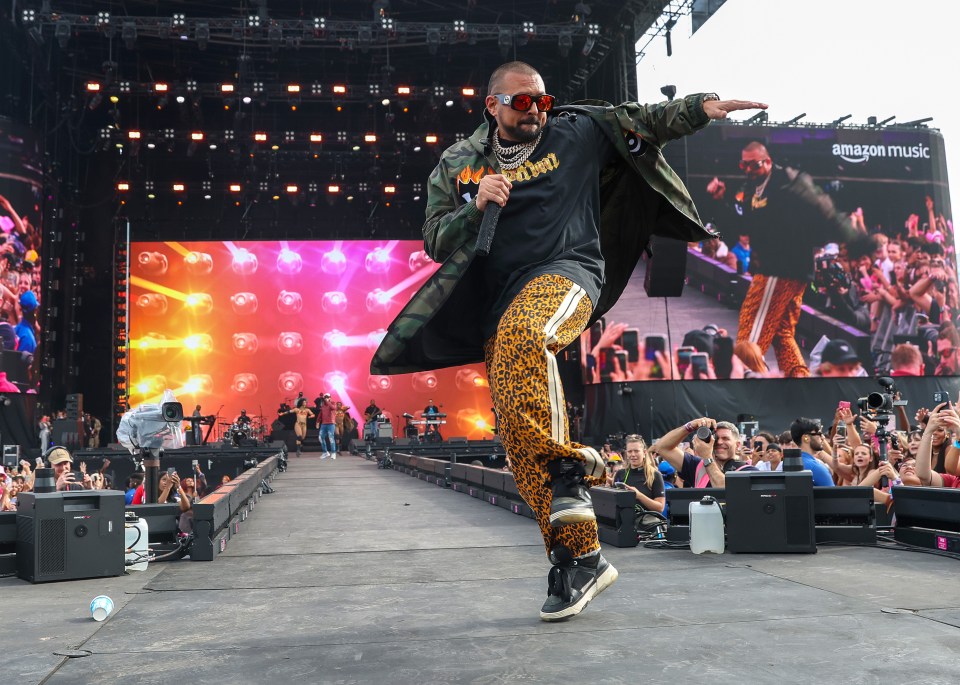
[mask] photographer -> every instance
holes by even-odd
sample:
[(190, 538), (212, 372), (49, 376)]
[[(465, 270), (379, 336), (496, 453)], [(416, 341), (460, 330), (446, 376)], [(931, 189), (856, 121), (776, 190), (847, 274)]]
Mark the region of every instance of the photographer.
[[(706, 416), (691, 421), (669, 432), (657, 442), (657, 453), (671, 464), (679, 473), (686, 487), (704, 488), (709, 487), (725, 488), (725, 473), (731, 471), (758, 469), (736, 459), (736, 451), (740, 436), (736, 426), (728, 422), (718, 422)], [(688, 439), (693, 433), (693, 447), (695, 454), (685, 453), (680, 448), (680, 444)]]
[(627, 489), (634, 493), (638, 506), (647, 511), (663, 513), (666, 501), (664, 493), (664, 483), (662, 475), (654, 463), (653, 457), (649, 453), (641, 436), (637, 435), (628, 435), (626, 439), (625, 453), (627, 458), (628, 468), (613, 473), (613, 484), (615, 488)]

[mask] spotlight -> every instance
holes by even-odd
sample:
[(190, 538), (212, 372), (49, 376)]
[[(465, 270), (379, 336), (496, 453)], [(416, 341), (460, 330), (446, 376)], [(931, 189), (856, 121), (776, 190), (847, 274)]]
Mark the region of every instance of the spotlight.
[(69, 20), (64, 19), (57, 21), (54, 33), (55, 36), (61, 49), (66, 49), (72, 33), (72, 28)]
[(285, 331), (278, 334), (277, 345), (277, 349), (281, 354), (292, 355), (301, 353), (303, 349), (303, 338), (300, 332)]
[(168, 268), (168, 264), (166, 256), (162, 253), (158, 252), (146, 252), (139, 253), (137, 261), (140, 271), (147, 275), (162, 275), (166, 273)]
[(211, 273), (213, 269), (213, 260), (211, 254), (195, 251), (190, 251), (184, 258), (184, 263), (187, 270), (190, 275), (207, 275)]
[(419, 372), (413, 374), (411, 381), (414, 391), (419, 392), (429, 392), (435, 390), (438, 385), (438, 380), (436, 374), (433, 372)]
[(376, 134), (370, 133), (368, 133), (364, 135), (364, 142), (369, 143), (375, 143), (377, 142), (377, 138)]
[(388, 272), (390, 267), (390, 254), (386, 249), (379, 247), (369, 252), (365, 258), (365, 267), (368, 273), (375, 274), (380, 274)]
[(327, 192), (332, 195), (340, 193), (341, 187), (337, 184), (329, 184), (327, 187)]
[(239, 248), (233, 256), (231, 267), (233, 271), (239, 275), (251, 275), (257, 272), (258, 266), (258, 260), (255, 254), (244, 248)]
[(345, 272), (346, 266), (346, 257), (342, 251), (338, 250), (332, 250), (323, 254), (321, 261), (321, 268), (324, 273), (331, 275), (339, 275)]
[[(282, 249), (278, 255), (276, 265), (278, 272), (289, 275), (294, 275), (300, 273), (303, 265), (301, 255), (288, 249)], [(297, 192), (289, 190), (291, 187), (296, 188), (296, 186), (287, 186), (287, 192)]]
[(342, 313), (346, 310), (348, 302), (346, 295), (340, 291), (329, 291), (323, 294), (321, 303), (322, 309), (328, 313)]
[(506, 59), (509, 55), (510, 51), (513, 47), (513, 34), (512, 29), (506, 28), (502, 28), (499, 30), (498, 43), (502, 57)]
[(191, 293), (186, 297), (185, 304), (194, 315), (205, 316), (213, 312), (213, 301), (211, 296), (206, 293)]
[(426, 34), (426, 40), (428, 51), (430, 55), (436, 55), (441, 41), (440, 33), (438, 29), (433, 28), (428, 30)]
[(376, 350), (386, 336), (386, 329), (380, 328), (367, 334), (366, 339), (366, 347), (372, 351)]
[(157, 293), (146, 293), (139, 296), (136, 302), (137, 306), (144, 314), (152, 316), (162, 316), (167, 313), (169, 305), (168, 300), (165, 295)]
[(227, 94), (235, 92), (235, 85), (231, 83), (222, 83), (220, 87), (221, 93)]
[(248, 315), (256, 313), (258, 309), (258, 300), (256, 294), (249, 292), (238, 292), (231, 296), (230, 301), (234, 313), (241, 315)]
[(347, 91), (346, 86), (338, 84), (333, 86), (333, 90), (334, 94), (345, 95)]
[(425, 142), (429, 144), (436, 144), (438, 141), (438, 136), (435, 134), (427, 134), (425, 137)]
[(402, 85), (397, 87), (397, 95), (411, 95), (411, 87)]
[(347, 338), (346, 334), (336, 329), (333, 329), (322, 336), (322, 345), (325, 352), (345, 346), (347, 342)]
[(208, 22), (198, 22), (195, 27), (195, 31), (194, 36), (197, 42), (199, 51), (203, 51), (206, 50), (210, 39), (210, 30)]
[(385, 313), (390, 309), (391, 298), (389, 293), (377, 288), (367, 294), (365, 303), (368, 312), (375, 313)]
[(240, 184), (230, 184), (229, 187), (229, 192), (233, 193), (237, 193), (241, 192), (242, 188)]
[(129, 191), (130, 187), (129, 182), (122, 181), (117, 183), (117, 190), (120, 192), (125, 192)]
[(299, 313), (302, 309), (303, 305), (302, 297), (299, 292), (293, 291), (281, 290), (277, 299), (277, 309), (282, 314), (290, 315)]
[(169, 88), (168, 84), (164, 82), (158, 82), (154, 84), (154, 92), (160, 93), (164, 93), (168, 92)]
[(278, 378), (278, 385), (281, 393), (290, 394), (303, 390), (303, 378), (301, 374), (296, 372), (289, 371), (280, 374)]
[(252, 395), (256, 394), (259, 388), (259, 381), (257, 375), (252, 373), (240, 373), (235, 375), (231, 386), (231, 390), (238, 395)]
[(368, 388), (371, 392), (389, 391), (392, 386), (392, 379), (390, 376), (378, 375), (370, 375), (367, 380)]
[(135, 23), (131, 22), (124, 22), (121, 31), (121, 37), (124, 42), (126, 49), (131, 50), (135, 48), (137, 37), (137, 31)]
[(464, 87), (461, 91), (462, 97), (474, 97), (476, 94), (476, 90), (471, 87)]
[(198, 352), (210, 352), (213, 347), (213, 341), (211, 336), (207, 334), (195, 334), (185, 337), (182, 342), (185, 349)]
[(254, 333), (250, 332), (239, 332), (232, 335), (232, 347), (235, 354), (242, 355), (251, 355), (257, 352), (259, 344), (258, 336)]
[(86, 91), (92, 93), (101, 91), (101, 84), (98, 82), (87, 82), (85, 85)]
[(318, 133), (312, 133), (308, 136), (311, 143), (322, 143), (323, 139), (322, 134)]
[(667, 101), (671, 101), (676, 97), (677, 89), (675, 85), (666, 85), (660, 88), (660, 92), (669, 100)]

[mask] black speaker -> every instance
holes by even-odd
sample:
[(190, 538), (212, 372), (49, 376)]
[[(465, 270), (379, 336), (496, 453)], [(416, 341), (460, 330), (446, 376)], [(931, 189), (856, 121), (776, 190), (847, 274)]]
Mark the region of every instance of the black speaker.
[(124, 493), (117, 491), (78, 491), (74, 492), (32, 493), (21, 493), (18, 498), (16, 559), (18, 576), (33, 583), (123, 575), (125, 569), (124, 558), (124, 512), (125, 502)]
[(84, 411), (83, 406), (83, 394), (79, 393), (66, 395), (66, 403), (65, 410), (67, 419), (82, 419)]
[(679, 240), (654, 235), (649, 246), (652, 256), (648, 258), (644, 280), (644, 289), (649, 297), (681, 297), (686, 276), (687, 243)]
[(451, 437), (446, 440), (447, 444), (452, 446), (453, 445), (460, 445), (464, 446), (469, 444), (469, 440), (465, 437), (456, 436), (458, 437)]
[(743, 472), (726, 473), (726, 512), (727, 546), (732, 553), (816, 553), (812, 475), (808, 472)]
[(51, 437), (51, 444), (65, 447), (72, 451), (78, 449), (85, 447), (84, 440), (84, 432), (82, 419), (78, 417), (77, 418), (57, 419), (53, 421)]
[(21, 456), (21, 445), (3, 445), (2, 463), (5, 468), (6, 469), (11, 472), (15, 472), (18, 466)]
[(635, 512), (636, 498), (633, 491), (603, 487), (593, 487), (590, 491), (597, 520), (599, 537), (602, 542), (618, 547), (636, 547), (638, 543), (638, 537), (635, 528)]

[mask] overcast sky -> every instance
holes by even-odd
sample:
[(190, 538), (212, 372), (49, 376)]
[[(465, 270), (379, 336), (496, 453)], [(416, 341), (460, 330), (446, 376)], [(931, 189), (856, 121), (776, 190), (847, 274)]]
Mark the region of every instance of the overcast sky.
[(722, 98), (753, 99), (769, 103), (770, 121), (786, 121), (805, 111), (809, 122), (824, 123), (852, 113), (851, 123), (864, 123), (871, 114), (882, 120), (894, 114), (899, 123), (932, 116), (929, 126), (940, 129), (945, 139), (952, 205), (955, 209), (960, 185), (960, 52), (956, 45), (960, 21), (960, 0), (730, 0), (691, 38), (689, 16), (673, 30), (673, 56), (668, 58), (663, 37), (653, 40), (638, 67), (640, 103), (661, 101), (660, 86), (676, 84), (679, 94), (716, 91)]

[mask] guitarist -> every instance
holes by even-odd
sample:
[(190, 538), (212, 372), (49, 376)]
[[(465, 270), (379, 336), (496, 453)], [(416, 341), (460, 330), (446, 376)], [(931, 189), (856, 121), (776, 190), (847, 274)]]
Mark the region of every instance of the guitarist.
[(376, 404), (375, 400), (371, 398), (369, 406), (364, 411), (364, 440), (374, 439), (376, 436), (376, 422), (381, 414), (381, 410)]

